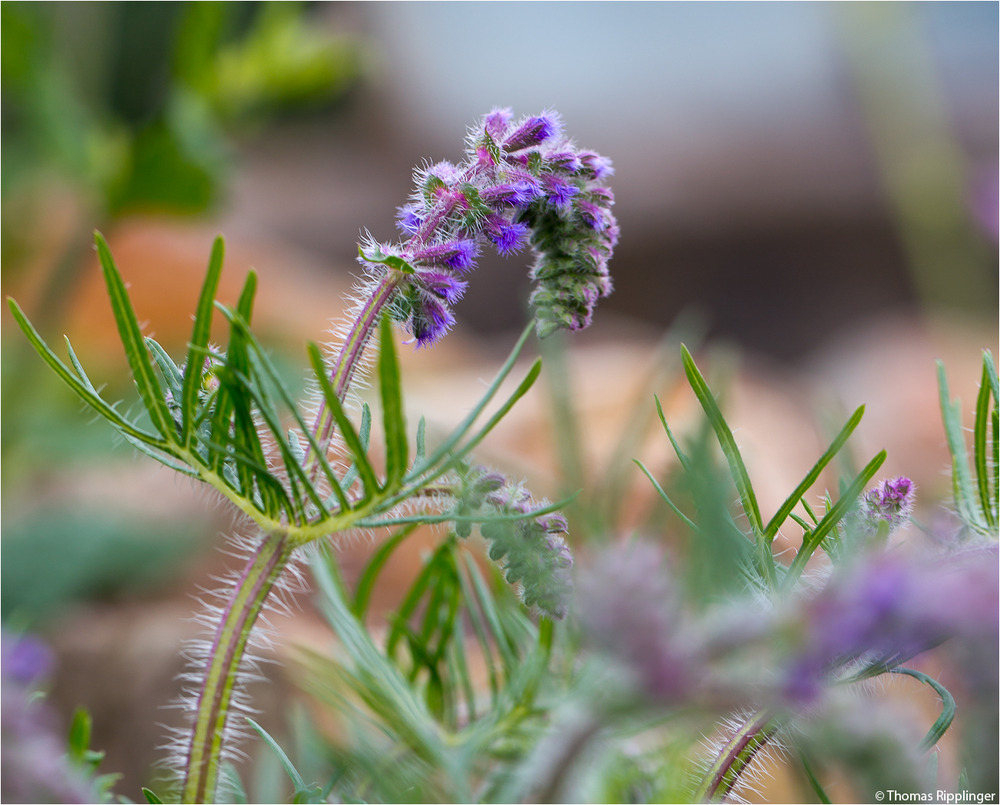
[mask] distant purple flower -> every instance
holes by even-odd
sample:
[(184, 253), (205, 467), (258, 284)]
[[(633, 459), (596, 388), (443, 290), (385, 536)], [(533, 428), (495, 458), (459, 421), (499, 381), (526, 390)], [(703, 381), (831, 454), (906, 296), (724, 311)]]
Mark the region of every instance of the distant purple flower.
[(631, 673), (645, 696), (662, 703), (681, 703), (691, 695), (700, 672), (694, 661), (697, 650), (682, 638), (682, 608), (678, 589), (674, 587), (661, 550), (648, 543), (638, 543), (626, 547), (606, 550), (597, 558), (592, 569), (582, 580), (578, 600), (579, 618), (589, 642)]
[(895, 479), (883, 481), (865, 493), (860, 502), (857, 516), (864, 531), (870, 536), (875, 536), (881, 525), (887, 535), (908, 521), (914, 506), (916, 491), (915, 486), (909, 478), (901, 476)]
[(908, 557), (895, 553), (875, 553), (838, 572), (829, 585), (811, 600), (800, 602), (796, 609), (802, 643), (789, 664), (786, 691), (794, 700), (807, 700), (819, 692), (828, 680), (860, 660), (864, 665), (897, 665), (954, 636), (974, 640), (996, 640), (998, 625), (997, 545), (993, 544), (931, 557)]

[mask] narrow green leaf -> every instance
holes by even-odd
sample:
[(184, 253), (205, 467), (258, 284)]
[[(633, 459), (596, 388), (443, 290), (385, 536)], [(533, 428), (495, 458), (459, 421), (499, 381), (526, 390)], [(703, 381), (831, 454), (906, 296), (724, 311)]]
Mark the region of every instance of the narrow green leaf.
[(541, 371), (541, 359), (536, 359), (526, 376), (510, 396), (476, 434), (465, 442), (460, 449), (454, 452), (446, 467), (453, 466), (474, 450), (529, 390), (537, 379)]
[(692, 467), (690, 459), (681, 448), (667, 422), (659, 397), (654, 394), (654, 399), (658, 417), (679, 460), (683, 469), (688, 473), (692, 472)]
[(954, 697), (940, 682), (920, 671), (899, 666), (891, 669), (891, 673), (910, 676), (931, 687), (940, 698), (942, 705), (942, 711), (922, 741), (921, 746), (924, 750), (928, 750), (937, 744), (949, 728), (954, 719), (957, 708)]
[(840, 450), (861, 421), (865, 410), (863, 405), (857, 409), (825, 452), (797, 487), (781, 506), (769, 522), (764, 530), (764, 538), (768, 543), (772, 542), (785, 519), (807, 491), (815, 482), (823, 470)]
[(958, 400), (952, 401), (950, 397), (944, 365), (940, 360), (937, 364), (939, 389), (939, 399), (946, 438), (952, 458), (952, 482), (955, 504), (964, 520), (970, 523), (977, 523), (981, 521), (981, 515), (976, 506), (977, 490), (970, 475), (969, 462), (962, 421), (960, 404)]
[(426, 453), (426, 420), (422, 415), (418, 422), (416, 434), (415, 456), (414, 460), (415, 464), (423, 463)]
[(657, 492), (664, 501), (685, 524), (696, 533), (700, 532), (699, 526), (687, 517), (672, 500), (663, 489), (651, 473), (639, 459), (633, 459), (637, 465), (654, 487)]
[(534, 324), (529, 324), (524, 330), (505, 362), (482, 397), (465, 418), (436, 450), (422, 462), (414, 465), (407, 477), (414, 478), (421, 475), (447, 458), (454, 446), (461, 441), (496, 394), (503, 383), (512, 370), (523, 347), (534, 328)]
[[(487, 671), (488, 681), (491, 697), (491, 701), (495, 704), (499, 694), (499, 681), (495, 665), (494, 652), (495, 643), (488, 638), (487, 629), (481, 609), (476, 603), (478, 599), (470, 578), (472, 571), (467, 569), (465, 573), (459, 573), (459, 583), (462, 589), (463, 597), (467, 604), (467, 613), (477, 641), (482, 659)], [(467, 568), (471, 566), (478, 573), (474, 558), (467, 554), (463, 557)]]
[(176, 401), (180, 397), (182, 377), (180, 370), (166, 351), (151, 337), (146, 337), (145, 342), (167, 385), (168, 390)]
[(75, 709), (71, 722), (68, 735), (68, 744), (69, 756), (74, 762), (81, 763), (85, 762), (85, 756), (89, 750), (92, 728), (92, 718), (89, 712), (83, 707)]
[(365, 617), (372, 593), (379, 574), (395, 550), (422, 523), (414, 522), (401, 528), (390, 538), (380, 545), (366, 565), (357, 583), (352, 610), (360, 621)]
[(154, 792), (150, 789), (142, 786), (141, 790), (147, 802), (151, 805), (162, 805), (162, 799)]
[(518, 660), (514, 647), (506, 631), (503, 627), (501, 618), (496, 606), (493, 595), (473, 557), (467, 555), (465, 559), (472, 590), (475, 594), (468, 599), (477, 601), (480, 609), (485, 619), (485, 624), (489, 630), (489, 636), (492, 643), (499, 652), (505, 671), (508, 675), (517, 666)]
[(116, 266), (107, 244), (100, 233), (95, 233), (95, 242), (118, 332), (140, 396), (154, 426), (164, 439), (175, 441), (177, 434), (165, 400), (123, 279)]
[(812, 531), (804, 535), (803, 543), (792, 562), (785, 577), (785, 583), (789, 586), (797, 580), (803, 571), (806, 563), (812, 554), (821, 544), (826, 535), (834, 529), (854, 504), (861, 493), (887, 457), (887, 453), (884, 449), (874, 457), (856, 477), (847, 489)]
[(711, 391), (697, 367), (689, 351), (681, 345), (682, 361), (689, 381), (711, 424), (729, 464), (731, 473), (738, 490), (743, 508), (754, 534), (760, 537), (764, 531), (758, 503), (746, 468), (732, 433), (721, 412)]
[(385, 488), (392, 488), (405, 474), (408, 462), (408, 448), (398, 362), (393, 343), (393, 333), (390, 318), (383, 315), (380, 327), (380, 349), (378, 363), (379, 387), (382, 405), (386, 453), (386, 469)]
[(296, 793), (308, 790), (306, 783), (285, 752), (266, 730), (250, 717), (245, 717), (246, 722), (254, 729), (276, 756), (294, 786)]
[(978, 395), (974, 423), (974, 436), (973, 440), (975, 471), (980, 507), (987, 526), (991, 531), (995, 530), (997, 522), (996, 501), (996, 491), (990, 488), (991, 474), (989, 464), (991, 456), (988, 441), (988, 434), (991, 423), (991, 399), (995, 400), (991, 395), (991, 388), (987, 358), (988, 353), (984, 353), (983, 374)]
[(357, 433), (345, 413), (339, 400), (326, 375), (326, 367), (318, 346), (314, 343), (309, 343), (308, 350), (314, 372), (327, 405), (340, 431), (356, 465), (364, 487), (364, 501), (369, 500), (379, 489), (378, 481)]
[[(284, 383), (270, 358), (245, 321), (223, 308), (224, 315), (239, 327), (252, 351), (253, 359), (254, 376), (266, 380), (272, 390), (276, 393), (283, 404), (291, 413), (301, 432), (307, 440), (313, 455), (318, 459), (319, 465), (331, 487), (333, 494), (342, 510), (348, 510), (350, 506), (342, 487), (328, 461), (326, 456), (322, 453), (311, 429), (307, 425), (302, 414), (294, 400), (292, 394)], [(300, 478), (305, 478), (302, 462), (295, 462), (301, 467), (293, 473)], [(320, 509), (327, 509), (327, 502), (323, 502)]]
[(190, 445), (193, 432), (193, 419), (202, 379), (204, 362), (209, 343), (214, 303), (222, 270), (224, 253), (224, 243), (222, 237), (217, 237), (214, 241), (204, 282), (200, 294), (195, 316), (186, 362), (181, 405), (182, 409), (182, 419), (181, 434), (185, 444)]
[(75, 355), (70, 348), (71, 359), (82, 374), (78, 377), (59, 359), (34, 328), (14, 299), (7, 298), (13, 316), (33, 347), (45, 363), (91, 408), (98, 414), (110, 421), (114, 427), (124, 434), (129, 434), (137, 440), (164, 450), (168, 445), (160, 436), (140, 429), (120, 415), (113, 407), (100, 397), (90, 380), (83, 374)]

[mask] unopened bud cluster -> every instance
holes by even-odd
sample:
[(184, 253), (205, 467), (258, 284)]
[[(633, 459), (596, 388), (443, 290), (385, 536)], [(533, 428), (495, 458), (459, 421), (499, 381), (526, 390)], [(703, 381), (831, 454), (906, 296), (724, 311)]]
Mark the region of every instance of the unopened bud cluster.
[(607, 266), (618, 237), (618, 225), (612, 213), (613, 193), (600, 182), (612, 172), (610, 161), (595, 152), (580, 150), (562, 136), (559, 117), (551, 112), (514, 121), (510, 109), (498, 109), (485, 116), (469, 135), (465, 161), (458, 165), (443, 161), (415, 172), (416, 191), (409, 202), (398, 210), (398, 228), (408, 239), (395, 245), (369, 241), (361, 246), (359, 259), (369, 274), (381, 280), (395, 270), (398, 290), (390, 308), (395, 318), (406, 325), (421, 346), (435, 341), (455, 323), (450, 306), (462, 296), (483, 243), (489, 242), (504, 257), (530, 245), (537, 256), (531, 274), (537, 285), (531, 297), (539, 335), (544, 336), (559, 328), (578, 330), (588, 326), (598, 299), (608, 295), (612, 288)]
[[(511, 481), (501, 474), (478, 467), (470, 470), (463, 480), (456, 507), (458, 514), (481, 514), (483, 518), (479, 533), (490, 543), (489, 557), (503, 567), (504, 575), (508, 582), (519, 585), (523, 601), (551, 617), (561, 619), (566, 615), (572, 588), (572, 556), (562, 535), (567, 533), (568, 527), (565, 517), (555, 512), (531, 517), (532, 513), (543, 507), (520, 484)], [(463, 538), (471, 533), (471, 526), (459, 523), (458, 532)], [(489, 519), (491, 515), (529, 515), (516, 519)]]

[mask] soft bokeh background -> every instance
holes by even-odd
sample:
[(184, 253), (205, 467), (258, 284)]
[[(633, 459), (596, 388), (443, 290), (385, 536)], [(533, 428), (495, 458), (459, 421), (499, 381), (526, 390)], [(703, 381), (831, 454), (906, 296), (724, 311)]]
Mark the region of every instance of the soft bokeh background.
[[(613, 158), (622, 240), (612, 266), (617, 292), (599, 308), (595, 328), (570, 346), (566, 362), (584, 440), (575, 472), (583, 484), (598, 477), (622, 431), (657, 390), (682, 420), (692, 403), (670, 369), (680, 334), (659, 339), (680, 320), (687, 338), (699, 333), (735, 372), (729, 409), (765, 487), (780, 502), (821, 450), (815, 419), (868, 403), (858, 454), (889, 447), (888, 472), (913, 474), (929, 501), (947, 494), (944, 444), (937, 418), (933, 358), (946, 359), (954, 391), (972, 404), (981, 348), (997, 348), (998, 5), (991, 3), (278, 3), (6, 3), (2, 5), (3, 285), (55, 345), (64, 331), (112, 397), (130, 392), (90, 244), (95, 227), (105, 233), (153, 335), (174, 352), (182, 348), (214, 233), (227, 237), (227, 272), (222, 295), (231, 302), (249, 266), (262, 275), (257, 326), (297, 379), (305, 338), (320, 338), (349, 286), (358, 232), (392, 238), (395, 207), (409, 195), (412, 167), (423, 160), (459, 159), (465, 128), (494, 105), (511, 106), (518, 115), (556, 108), (574, 139)], [(176, 672), (178, 640), (191, 633), (189, 593), (216, 569), (216, 533), (230, 522), (194, 489), (110, 444), (107, 428), (91, 425), (26, 347), (3, 313), (3, 619), (6, 628), (38, 630), (55, 644), (60, 661), (53, 698), (65, 711), (82, 702), (95, 710), (95, 741), (132, 789), (145, 778)], [(417, 412), (454, 420), (522, 325), (529, 281), (522, 260), (484, 260), (457, 312), (457, 333), (433, 351), (406, 355), (406, 372)], [(566, 482), (553, 458), (550, 400), (541, 389), (497, 438), (493, 457), (555, 495)], [(661, 435), (639, 445), (651, 467), (666, 460)]]

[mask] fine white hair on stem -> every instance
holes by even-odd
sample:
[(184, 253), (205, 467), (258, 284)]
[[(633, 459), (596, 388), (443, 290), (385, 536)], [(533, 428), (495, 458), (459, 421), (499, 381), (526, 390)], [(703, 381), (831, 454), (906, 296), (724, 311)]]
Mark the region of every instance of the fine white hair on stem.
[[(219, 586), (215, 588), (200, 588), (195, 598), (199, 605), (190, 620), (201, 626), (201, 636), (186, 640), (180, 652), (188, 667), (176, 677), (182, 685), (181, 693), (166, 708), (182, 710), (186, 723), (182, 726), (166, 726), (167, 740), (160, 748), (166, 752), (158, 766), (177, 778), (183, 777), (187, 767), (192, 725), (209, 665), (214, 655), (216, 634), (237, 586), (243, 579), (242, 568), (235, 566), (222, 575), (211, 577)], [(221, 760), (235, 762), (247, 758), (240, 746), (249, 733), (246, 719), (259, 713), (252, 706), (248, 685), (269, 680), (262, 666), (278, 661), (273, 657), (279, 631), (270, 616), (288, 617), (297, 606), (297, 595), (306, 589), (299, 550), (292, 555), (275, 582), (249, 635), (246, 647), (236, 672), (222, 746)], [(259, 538), (235, 533), (228, 537), (225, 552), (245, 564), (259, 545)], [(220, 776), (220, 784), (225, 785), (225, 776)]]

